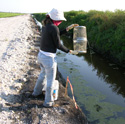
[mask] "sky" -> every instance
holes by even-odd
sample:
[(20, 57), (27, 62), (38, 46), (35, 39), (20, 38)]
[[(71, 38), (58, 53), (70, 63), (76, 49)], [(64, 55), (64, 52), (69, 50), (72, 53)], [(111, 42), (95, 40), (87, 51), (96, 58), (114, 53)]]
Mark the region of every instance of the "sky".
[(107, 11), (105, 10), (111, 11), (115, 11), (116, 9), (125, 10), (125, 0), (0, 0), (0, 11), (5, 12), (13, 12), (30, 13), (38, 13), (49, 12), (52, 8), (56, 8), (61, 10), (65, 12), (67, 11), (76, 10), (76, 11), (80, 10), (87, 11), (92, 10)]

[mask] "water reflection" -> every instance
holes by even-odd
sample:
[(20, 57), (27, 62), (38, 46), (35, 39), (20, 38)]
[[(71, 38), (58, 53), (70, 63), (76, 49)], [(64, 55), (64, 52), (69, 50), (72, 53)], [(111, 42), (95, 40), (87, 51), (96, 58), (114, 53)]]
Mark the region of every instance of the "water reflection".
[[(90, 56), (89, 52), (88, 54), (84, 55), (85, 61), (87, 61), (89, 64), (90, 65), (93, 67), (93, 70), (97, 70), (97, 75), (100, 79), (105, 81), (107, 83), (111, 84), (110, 87), (115, 92), (117, 92), (117, 94), (122, 94), (123, 97), (125, 97), (125, 83), (124, 83), (125, 81), (124, 70), (119, 67), (119, 68), (115, 65), (114, 65), (103, 59), (98, 55), (96, 54), (92, 55), (92, 59), (91, 61), (89, 54)], [(114, 66), (111, 66), (112, 65)]]
[[(93, 71), (97, 71), (97, 73), (96, 73), (98, 77), (99, 78), (105, 82), (109, 84), (110, 84), (110, 89), (111, 87), (112, 91), (118, 94), (121, 94), (124, 98), (125, 96), (125, 70), (119, 67), (118, 67), (114, 64), (113, 64), (110, 62), (104, 59), (100, 56), (96, 54), (90, 54), (90, 52), (88, 49), (87, 54), (82, 55), (78, 55), (76, 56), (80, 57), (84, 56), (84, 61), (86, 61), (90, 67), (91, 66), (93, 69)], [(71, 37), (70, 39), (66, 37), (62, 37), (64, 45), (68, 47), (69, 49), (73, 49), (73, 43)]]

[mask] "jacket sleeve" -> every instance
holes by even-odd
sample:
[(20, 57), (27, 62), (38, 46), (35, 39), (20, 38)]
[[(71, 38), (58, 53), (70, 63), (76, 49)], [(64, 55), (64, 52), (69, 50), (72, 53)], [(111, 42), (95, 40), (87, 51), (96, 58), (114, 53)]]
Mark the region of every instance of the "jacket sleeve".
[(58, 27), (55, 27), (52, 32), (52, 37), (57, 49), (59, 49), (63, 51), (64, 52), (68, 53), (69, 51), (69, 49), (65, 47), (65, 46), (61, 44), (60, 37), (60, 33)]
[(62, 30), (60, 32), (60, 36), (67, 33), (66, 29)]

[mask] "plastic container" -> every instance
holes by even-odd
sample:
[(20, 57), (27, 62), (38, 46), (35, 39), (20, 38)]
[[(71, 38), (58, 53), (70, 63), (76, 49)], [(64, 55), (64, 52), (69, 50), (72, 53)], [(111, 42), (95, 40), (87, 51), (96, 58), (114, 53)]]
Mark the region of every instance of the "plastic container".
[(58, 80), (55, 80), (54, 86), (53, 95), (54, 100), (57, 100), (58, 98), (58, 96), (59, 84)]
[(74, 26), (73, 37), (73, 41), (74, 51), (77, 51), (79, 53), (86, 53), (87, 51), (87, 40), (86, 27), (84, 26), (76, 26), (75, 28)]
[[(54, 84), (53, 95), (54, 100), (57, 100), (58, 98), (58, 96), (59, 84), (58, 80), (55, 80)], [(45, 84), (42, 90), (42, 91), (46, 91), (46, 84)]]

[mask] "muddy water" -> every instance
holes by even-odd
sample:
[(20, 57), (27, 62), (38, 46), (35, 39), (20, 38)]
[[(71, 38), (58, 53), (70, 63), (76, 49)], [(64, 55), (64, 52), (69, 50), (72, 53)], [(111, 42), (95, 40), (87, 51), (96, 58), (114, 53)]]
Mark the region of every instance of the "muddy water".
[[(73, 86), (75, 97), (78, 105), (81, 107), (83, 111), (86, 115), (88, 119), (91, 124), (125, 124), (125, 70), (110, 62), (104, 59), (100, 56), (91, 51), (91, 55), (89, 49), (87, 53), (88, 54), (79, 55), (75, 55), (67, 54), (63, 52), (59, 51), (57, 53), (57, 58), (59, 71), (60, 71), (65, 79), (68, 75)], [(62, 40), (63, 44), (69, 48), (70, 49), (72, 49), (72, 39), (69, 39), (63, 36)], [(71, 93), (70, 88), (68, 85), (69, 95), (72, 96)]]

